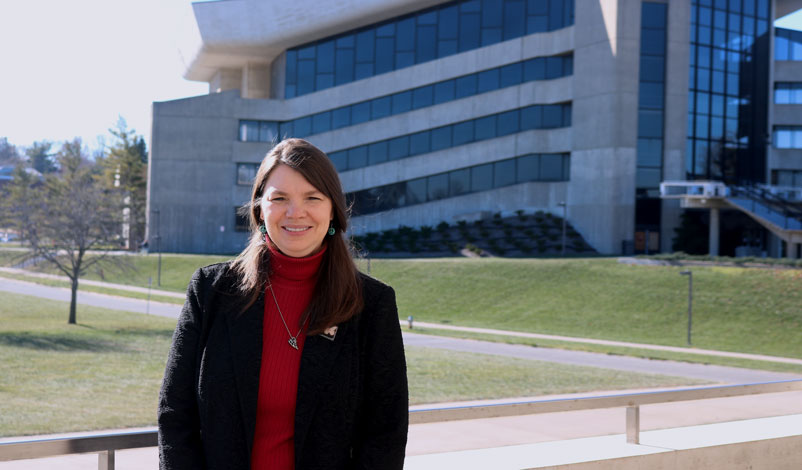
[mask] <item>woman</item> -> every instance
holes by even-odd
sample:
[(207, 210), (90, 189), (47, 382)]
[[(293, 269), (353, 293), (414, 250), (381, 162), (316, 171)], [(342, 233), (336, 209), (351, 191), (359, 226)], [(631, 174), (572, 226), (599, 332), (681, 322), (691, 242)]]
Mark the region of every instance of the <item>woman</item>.
[(232, 262), (213, 265), (197, 270), (188, 287), (187, 299), (177, 324), (161, 390), (158, 413), (161, 469), (402, 469), (408, 427), (408, 397), (405, 360), (393, 289), (356, 271), (344, 234), (348, 224), (345, 198), (335, 169), (326, 154), (302, 139), (288, 139), (275, 146), (264, 159), (255, 178), (249, 210), (251, 235), (247, 248)]

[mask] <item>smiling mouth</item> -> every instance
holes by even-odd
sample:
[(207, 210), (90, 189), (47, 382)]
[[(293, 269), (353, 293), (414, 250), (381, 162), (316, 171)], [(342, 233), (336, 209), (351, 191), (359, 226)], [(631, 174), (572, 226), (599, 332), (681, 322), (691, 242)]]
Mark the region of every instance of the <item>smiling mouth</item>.
[(310, 226), (302, 227), (294, 227), (284, 226), (282, 228), (290, 232), (298, 233), (299, 232), (303, 232), (310, 229), (312, 228)]

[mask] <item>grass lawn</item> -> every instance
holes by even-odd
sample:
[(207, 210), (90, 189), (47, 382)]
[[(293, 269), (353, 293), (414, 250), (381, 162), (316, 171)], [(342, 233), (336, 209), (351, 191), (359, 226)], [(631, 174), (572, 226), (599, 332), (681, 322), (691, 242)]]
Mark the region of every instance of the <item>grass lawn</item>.
[[(439, 323), (678, 346), (685, 346), (687, 322), (687, 277), (678, 275), (681, 270), (690, 269), (694, 272), (693, 341), (694, 347), (802, 358), (802, 270), (705, 266), (689, 268), (619, 264), (612, 258), (534, 259), (486, 259), (445, 258), (401, 260), (371, 259), (371, 274), (396, 288), (400, 318), (413, 315), (418, 320)], [(198, 267), (231, 258), (221, 256), (163, 255), (161, 289), (183, 292), (193, 271)], [(130, 256), (136, 271), (120, 272), (107, 267), (102, 277), (106, 281), (146, 287), (148, 276), (156, 277), (157, 254)], [(87, 273), (86, 279), (102, 279), (98, 271)], [(366, 271), (368, 262), (361, 260), (357, 263)]]
[[(165, 318), (79, 306), (78, 325), (65, 324), (65, 303), (0, 292), (0, 436), (7, 436), (154, 425), (158, 391), (175, 321)], [(627, 388), (692, 384), (690, 380), (552, 364), (491, 356), (418, 348), (408, 348), (411, 403), (417, 403)]]
[[(618, 264), (615, 259), (454, 259), (433, 260), (371, 260), (371, 274), (396, 288), (400, 318), (410, 315), (421, 321), (572, 336), (680, 346), (685, 346), (687, 327), (687, 277), (678, 273), (685, 268)], [(694, 267), (693, 341), (694, 347), (802, 358), (802, 270), (712, 267)]]

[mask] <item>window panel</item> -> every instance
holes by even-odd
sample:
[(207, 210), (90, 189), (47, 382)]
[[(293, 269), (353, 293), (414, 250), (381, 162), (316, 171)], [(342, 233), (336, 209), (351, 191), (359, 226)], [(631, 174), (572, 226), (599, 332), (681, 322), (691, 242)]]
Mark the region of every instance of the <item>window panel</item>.
[(520, 37), (526, 34), (526, 6), (524, 0), (508, 0), (504, 2), (503, 33), (504, 40)]
[(639, 87), (639, 107), (643, 108), (662, 109), (664, 105), (664, 88), (662, 83), (644, 82), (640, 82)]
[(298, 60), (298, 78), (296, 90), (298, 95), (309, 93), (314, 91), (315, 83), (315, 62), (312, 60)]
[(372, 119), (379, 119), (383, 117), (389, 116), (391, 113), (391, 97), (387, 96), (371, 100), (371, 115)]
[(544, 181), (558, 181), (563, 179), (562, 173), (563, 171), (562, 156), (558, 154), (542, 154), (540, 160), (540, 179)]
[(316, 90), (320, 90), (328, 88), (334, 86), (334, 74), (318, 74), (316, 78), (315, 86)]
[(319, 113), (313, 116), (312, 121), (312, 133), (315, 134), (325, 132), (331, 130), (331, 112), (327, 111), (322, 113)]
[(410, 155), (416, 155), (430, 152), (430, 134), (429, 130), (410, 135)]
[(448, 197), (449, 192), (448, 187), (449, 179), (447, 174), (440, 174), (427, 177), (427, 192), (428, 200), (432, 201)]
[(559, 57), (546, 57), (545, 60), (546, 74), (545, 79), (551, 79), (558, 78), (563, 76), (562, 71), (562, 59)]
[(453, 145), (456, 146), (465, 144), (473, 141), (474, 135), (474, 121), (465, 121), (467, 122), (458, 123), (453, 125)]
[(388, 160), (388, 141), (381, 141), (368, 145), (368, 161), (371, 166)]
[(365, 102), (357, 103), (351, 106), (351, 122), (353, 126), (360, 123), (369, 121), (371, 113), (371, 104), (370, 100)]
[(434, 85), (434, 104), (437, 104), (445, 102), (454, 100), (455, 96), (455, 80), (446, 80), (448, 81), (441, 82)]
[(427, 189), (426, 178), (420, 178), (406, 182), (406, 201), (408, 205), (426, 202)]
[(326, 74), (334, 73), (334, 50), (335, 46), (334, 41), (328, 41), (317, 45), (317, 74), (327, 73)]
[(517, 132), (520, 130), (519, 121), (519, 110), (514, 110), (498, 114), (497, 120), (497, 135), (502, 136), (512, 134)]
[(359, 168), (367, 166), (368, 158), (368, 150), (367, 146), (360, 146), (348, 150), (348, 168), (351, 169)]
[(434, 87), (430, 85), (430, 86), (421, 87), (413, 90), (412, 105), (413, 109), (416, 109), (433, 105), (433, 89)]
[(258, 165), (250, 163), (237, 163), (237, 185), (252, 185), (256, 175), (258, 169)]
[(467, 76), (456, 78), (456, 99), (475, 95), (477, 91), (477, 74), (472, 74)]
[(521, 109), (521, 130), (525, 130), (538, 129), (543, 127), (542, 118), (542, 110), (541, 106), (534, 105)]
[(418, 63), (424, 62), (435, 59), (437, 54), (436, 26), (419, 26), (417, 29), (416, 54), (415, 61)]
[(338, 85), (350, 82), (354, 80), (354, 53), (353, 49), (338, 49), (336, 53), (336, 64), (335, 83)]
[(382, 37), (376, 39), (375, 44), (376, 48), (375, 73), (379, 74), (391, 71), (393, 68), (395, 52), (394, 37)]
[(472, 167), (471, 170), (471, 191), (474, 192), (492, 189), (493, 183), (493, 165), (491, 163)]
[(345, 107), (339, 108), (332, 111), (332, 128), (336, 129), (344, 127), (351, 125), (350, 115), (351, 113), (351, 107), (347, 106)]
[(535, 58), (527, 60), (524, 64), (524, 81), (528, 81), (541, 80), (545, 79), (546, 75), (546, 64), (544, 58)]
[(483, 71), (478, 74), (478, 93), (482, 93), (498, 89), (499, 85), (499, 69), (498, 68)]
[(414, 51), (415, 47), (415, 17), (411, 17), (397, 22), (396, 35), (396, 51)]
[(638, 137), (662, 137), (663, 133), (663, 118), (662, 111), (639, 110), (638, 115)]
[(523, 68), (521, 63), (515, 63), (502, 67), (500, 71), (500, 87), (502, 88), (506, 87), (520, 84), (522, 78)]
[(663, 57), (653, 56), (640, 56), (640, 81), (664, 82), (664, 64), (665, 60)]
[(516, 182), (521, 183), (525, 182), (536, 181), (540, 179), (540, 174), (539, 170), (540, 162), (540, 156), (533, 154), (520, 157), (517, 160), (517, 167)]
[(273, 142), (279, 140), (278, 133), (278, 123), (271, 121), (261, 121), (260, 123), (259, 140), (263, 142)]
[(454, 5), (446, 8), (441, 8), (439, 11), (439, 17), (438, 36), (439, 40), (453, 40), (457, 39), (458, 27), (458, 6)]
[(495, 138), (497, 135), (496, 131), (497, 119), (495, 115), (477, 119), (475, 123), (475, 138), (477, 141)]
[(409, 140), (410, 140), (408, 136), (402, 136), (389, 141), (388, 156), (388, 160), (394, 160), (402, 158), (409, 156)]
[(510, 159), (497, 162), (494, 163), (494, 187), (498, 188), (510, 185), (515, 184), (516, 175), (515, 170), (515, 159)]
[(304, 137), (311, 134), (311, 117), (307, 116), (294, 120), (294, 137)]
[(374, 59), (374, 52), (375, 38), (374, 29), (359, 32), (356, 36), (356, 62), (372, 62)]
[(466, 168), (466, 169), (455, 170), (448, 173), (449, 179), (449, 196), (456, 196), (470, 192), (470, 169)]
[(562, 106), (558, 105), (545, 105), (541, 106), (542, 110), (542, 128), (558, 128), (563, 126)]
[(660, 167), (662, 164), (662, 139), (651, 139), (639, 138), (637, 142), (637, 166)]
[(461, 12), (460, 17), (460, 21), (458, 47), (459, 51), (465, 51), (475, 49), (480, 47), (480, 36), (481, 32), (480, 27), (480, 17), (478, 14)]
[(452, 126), (446, 126), (439, 128), (431, 130), (431, 151), (435, 151), (450, 147), (451, 147), (452, 138), (451, 140)]
[(348, 169), (347, 162), (347, 151), (339, 151), (337, 152), (333, 152), (328, 154), (330, 159), (338, 171), (344, 171)]
[(643, 168), (636, 168), (636, 188), (647, 188), (645, 189), (659, 188), (661, 177), (661, 169)]
[(392, 114), (397, 114), (408, 111), (412, 109), (412, 92), (408, 91), (392, 94)]
[(259, 141), (259, 121), (240, 120), (240, 128), (239, 137), (240, 141)]

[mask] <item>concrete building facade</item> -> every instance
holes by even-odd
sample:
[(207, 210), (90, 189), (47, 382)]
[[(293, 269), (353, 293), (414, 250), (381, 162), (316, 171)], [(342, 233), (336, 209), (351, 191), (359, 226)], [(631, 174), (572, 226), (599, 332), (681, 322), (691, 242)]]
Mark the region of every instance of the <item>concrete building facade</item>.
[(335, 2), (230, 0), (193, 4), (197, 42), (184, 55), (191, 58), (185, 78), (209, 82), (209, 95), (154, 104), (148, 196), (150, 240), (158, 237), (163, 251), (231, 253), (240, 251), (248, 234), (235, 209), (247, 201), (254, 172), (275, 139), (293, 136), (307, 139), (329, 154), (354, 205), (353, 232), (358, 234), (398, 227), (471, 220), (499, 212), (544, 210), (561, 216), (564, 201), (569, 222), (601, 253), (671, 251), (674, 231), (684, 213), (677, 200), (660, 200), (659, 183), (664, 180), (721, 179), (735, 184), (764, 183), (802, 185), (802, 134), (797, 145), (797, 129), (802, 123), (795, 84), (801, 76), (793, 38), (779, 35), (791, 55), (774, 61), (774, 19), (802, 7), (802, 0), (457, 0), (348, 0)]

